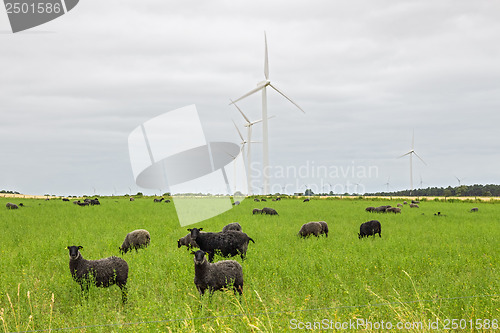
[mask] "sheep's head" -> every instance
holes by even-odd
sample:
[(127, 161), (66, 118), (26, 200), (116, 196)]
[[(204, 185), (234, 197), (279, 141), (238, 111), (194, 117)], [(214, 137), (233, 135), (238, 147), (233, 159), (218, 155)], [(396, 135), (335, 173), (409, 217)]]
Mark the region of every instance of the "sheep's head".
[(193, 251), (191, 251), (191, 254), (194, 254), (194, 261), (195, 265), (199, 265), (203, 264), (206, 259), (205, 258), (205, 252), (201, 250), (199, 250), (195, 252)]
[(79, 250), (84, 248), (81, 246), (67, 246), (69, 247), (65, 248), (69, 250), (69, 253), (70, 259), (75, 260), (80, 256)]
[(197, 238), (203, 228), (193, 228), (191, 229), (186, 229), (190, 232), (191, 236), (191, 239), (195, 241), (196, 241)]

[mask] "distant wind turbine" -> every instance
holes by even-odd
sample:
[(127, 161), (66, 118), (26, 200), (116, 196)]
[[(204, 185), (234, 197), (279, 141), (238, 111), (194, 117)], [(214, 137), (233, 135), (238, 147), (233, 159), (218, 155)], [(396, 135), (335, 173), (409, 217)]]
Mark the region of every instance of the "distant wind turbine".
[(459, 186), (461, 186), (461, 182), (463, 179), (464, 178), (460, 179), (456, 176), (455, 177), (457, 180), (459, 184)]
[[(246, 165), (248, 189), (248, 195), (252, 195), (251, 182), (251, 174), (250, 170), (251, 164), (251, 147), (252, 143), (256, 143), (252, 141), (251, 142), (252, 128), (253, 125), (263, 121), (262, 119), (254, 121), (250, 121), (249, 119), (238, 106), (236, 103), (231, 100), (231, 103), (235, 106), (245, 120), (246, 122), (247, 123), (243, 126), (247, 127), (247, 135), (246, 142), (244, 143), (248, 143), (247, 150)], [(270, 119), (274, 117), (275, 116), (272, 116), (267, 119)], [(238, 129), (241, 138), (245, 141), (242, 137)]]
[(425, 165), (427, 165), (423, 159), (415, 152), (414, 147), (414, 133), (413, 131), (412, 140), (412, 145), (410, 151), (409, 151), (398, 158), (401, 158), (407, 155), (411, 156), (410, 157), (409, 159), (410, 163), (410, 196), (413, 191), (413, 184), (412, 165), (412, 156), (414, 155), (418, 157)]
[(389, 176), (387, 181), (384, 185), (388, 186), (387, 187), (386, 191), (389, 192), (390, 182), (389, 183), (390, 179), (390, 176)]
[(269, 66), (268, 59), (267, 38), (265, 33), (265, 49), (264, 70), (265, 80), (257, 84), (257, 87), (248, 92), (231, 103), (233, 104), (259, 91), (262, 91), (262, 111), (263, 133), (263, 194), (269, 194), (269, 174), (268, 170), (269, 162), (269, 153), (268, 130), (267, 101), (267, 93), (266, 88), (269, 86), (275, 90), (287, 99), (299, 109), (305, 113), (305, 111), (296, 103), (270, 82), (269, 77)]

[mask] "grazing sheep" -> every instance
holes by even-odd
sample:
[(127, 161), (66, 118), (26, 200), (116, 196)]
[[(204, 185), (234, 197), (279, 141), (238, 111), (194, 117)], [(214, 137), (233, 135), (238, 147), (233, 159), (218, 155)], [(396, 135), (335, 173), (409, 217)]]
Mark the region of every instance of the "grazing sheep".
[(121, 253), (126, 253), (130, 250), (135, 249), (137, 253), (139, 248), (147, 247), (150, 243), (150, 234), (147, 230), (143, 229), (139, 229), (131, 232), (127, 234), (124, 241), (122, 245), (119, 249)]
[(475, 207), (471, 209), (470, 212), (478, 212), (478, 208), (476, 207)]
[(416, 204), (412, 203), (411, 205), (410, 203), (410, 208), (418, 208), (420, 207)]
[(127, 289), (126, 285), (128, 277), (128, 272), (129, 268), (127, 262), (121, 258), (114, 256), (98, 260), (88, 260), (84, 259), (79, 250), (84, 248), (81, 246), (68, 246), (69, 254), (69, 266), (73, 279), (81, 285), (82, 295), (87, 291), (92, 283), (99, 287), (108, 287), (115, 284), (121, 289), (122, 295), (122, 304), (126, 303), (127, 299)]
[(80, 206), (89, 206), (89, 202), (78, 202), (76, 203)]
[(399, 203), (398, 202), (397, 207), (403, 207), (403, 204)]
[(226, 232), (231, 230), (236, 231), (242, 231), (242, 229), (241, 225), (237, 222), (232, 222), (234, 223), (229, 223), (229, 224), (223, 227), (222, 232)]
[(80, 200), (76, 200), (78, 201), (73, 201), (73, 204), (79, 204), (80, 202)]
[(374, 211), (378, 213), (385, 213), (389, 207), (390, 209), (391, 207), (390, 205), (386, 205), (382, 206), (376, 207)]
[(155, 197), (154, 201), (155, 203), (159, 203), (163, 201), (164, 199), (165, 198), (157, 199)]
[(261, 202), (267, 202), (267, 200), (263, 198), (262, 197)]
[(261, 201), (257, 198), (254, 198), (255, 203), (256, 202), (260, 202)]
[(235, 206), (240, 204), (240, 201), (234, 201), (236, 202), (232, 203), (232, 205), (236, 205)]
[(311, 199), (307, 198), (302, 201), (304, 202), (309, 202), (310, 200)]
[(130, 197), (129, 200), (131, 201), (135, 201), (135, 198), (134, 197)]
[(298, 235), (305, 238), (311, 235), (313, 235), (317, 237), (321, 234), (325, 233), (327, 238), (328, 236), (328, 227), (326, 223), (327, 222), (321, 221), (323, 222), (310, 222), (303, 224), (300, 230), (299, 231)]
[(320, 221), (317, 223), (320, 223), (322, 227), (322, 231), (321, 233), (326, 235), (327, 238), (328, 236), (328, 231), (329, 233), (328, 224), (324, 221)]
[(372, 206), (365, 208), (365, 211), (370, 212), (374, 212), (376, 208)]
[(255, 208), (254, 210), (253, 208), (253, 215), (258, 214), (262, 214), (262, 209)]
[(412, 200), (411, 203), (414, 204), (419, 204), (420, 202), (416, 200)]
[(188, 250), (192, 248), (197, 248), (199, 247), (197, 243), (196, 242), (192, 240), (191, 235), (190, 233), (185, 236), (181, 238), (177, 241), (178, 247), (179, 248), (182, 246), (186, 246)]
[(407, 201), (404, 201), (403, 203), (404, 205), (408, 204)]
[(195, 273), (194, 282), (199, 292), (203, 296), (207, 287), (211, 295), (214, 291), (223, 289), (225, 287), (231, 287), (241, 295), (243, 291), (243, 272), (242, 267), (236, 260), (225, 260), (214, 263), (209, 263), (205, 257), (205, 252), (201, 250), (190, 253), (194, 254)]
[(100, 205), (100, 203), (98, 199), (99, 198), (94, 198), (96, 199), (92, 199), (91, 198), (90, 203), (92, 206), (95, 205)]
[(172, 201), (170, 200), (165, 200), (165, 203), (170, 203)]
[(262, 209), (262, 213), (265, 213), (267, 215), (279, 215), (276, 210), (271, 208), (265, 207)]
[(240, 231), (236, 231), (230, 230), (230, 231), (214, 233), (211, 232), (201, 233), (202, 228), (193, 228), (191, 229), (187, 229), (191, 234), (191, 239), (197, 243), (200, 249), (209, 254), (208, 261), (213, 262), (215, 251), (220, 251), (220, 254), (225, 257), (234, 256), (240, 254), (241, 258), (245, 260), (246, 252), (248, 247), (249, 241), (256, 242), (246, 234)]
[(358, 234), (358, 238), (360, 239), (366, 236), (367, 237), (371, 235), (375, 236), (375, 234), (379, 233), (379, 237), (381, 237), (381, 225), (379, 221), (375, 220), (372, 220), (361, 224), (360, 228), (360, 232)]
[(391, 208), (387, 208), (386, 211), (387, 212), (391, 212), (396, 214), (397, 213), (401, 213), (401, 208), (397, 207), (389, 207)]
[(9, 203), (6, 204), (6, 208), (9, 209), (18, 209), (19, 207), (15, 204), (9, 202)]
[(62, 201), (66, 201), (68, 202), (71, 201), (67, 198), (63, 198)]

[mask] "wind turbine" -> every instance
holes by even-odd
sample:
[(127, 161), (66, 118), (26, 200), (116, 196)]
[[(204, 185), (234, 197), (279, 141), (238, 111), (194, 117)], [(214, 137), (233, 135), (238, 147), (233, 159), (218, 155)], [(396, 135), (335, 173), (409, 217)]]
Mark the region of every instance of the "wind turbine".
[(265, 48), (264, 71), (265, 80), (257, 84), (257, 87), (248, 92), (231, 103), (233, 104), (259, 91), (262, 91), (262, 111), (263, 133), (263, 194), (268, 194), (269, 190), (269, 173), (268, 175), (269, 158), (268, 127), (267, 104), (267, 86), (271, 87), (288, 100), (304, 113), (306, 112), (296, 103), (290, 98), (281, 91), (275, 86), (271, 84), (269, 77), (269, 69), (268, 58), (267, 39), (265, 32)]
[(465, 178), (459, 179), (456, 175), (455, 177), (457, 180), (459, 184), (459, 188), (461, 185), (461, 181)]
[(389, 175), (387, 182), (387, 183), (383, 184), (387, 186), (387, 187), (386, 191), (389, 192), (390, 182), (389, 183), (390, 179), (390, 176)]
[(412, 145), (410, 151), (409, 151), (398, 158), (401, 158), (407, 155), (411, 156), (410, 157), (409, 159), (410, 163), (410, 196), (413, 191), (413, 184), (412, 165), (412, 156), (414, 155), (418, 157), (425, 165), (427, 165), (423, 159), (415, 152), (414, 147), (414, 133), (413, 131), (412, 140)]
[[(231, 103), (235, 106), (245, 120), (246, 122), (247, 123), (243, 126), (247, 127), (247, 139), (246, 143), (248, 143), (247, 152), (247, 160), (246, 165), (247, 163), (246, 171), (247, 169), (247, 175), (248, 191), (249, 191), (248, 195), (252, 195), (251, 184), (251, 174), (250, 170), (251, 164), (251, 143), (257, 143), (252, 141), (251, 142), (252, 127), (253, 125), (263, 121), (262, 119), (251, 122), (249, 119), (238, 106), (236, 103), (231, 100)], [(267, 119), (270, 119), (276, 116), (272, 116)], [(240, 137), (243, 139), (240, 132)]]

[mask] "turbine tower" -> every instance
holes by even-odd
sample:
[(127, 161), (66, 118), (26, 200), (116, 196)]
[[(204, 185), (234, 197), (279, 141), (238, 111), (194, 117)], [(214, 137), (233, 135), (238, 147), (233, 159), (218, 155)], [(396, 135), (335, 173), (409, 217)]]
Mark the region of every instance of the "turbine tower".
[(412, 145), (410, 151), (409, 151), (398, 158), (401, 158), (407, 155), (409, 155), (410, 167), (410, 196), (413, 191), (413, 184), (412, 165), (412, 156), (414, 155), (418, 157), (425, 165), (427, 165), (423, 159), (415, 152), (414, 147), (414, 133), (413, 131), (412, 140)]
[(265, 48), (264, 71), (265, 80), (257, 84), (257, 87), (248, 92), (231, 103), (233, 104), (261, 90), (262, 90), (262, 112), (263, 134), (263, 194), (269, 194), (269, 176), (268, 172), (269, 160), (269, 156), (268, 129), (267, 102), (267, 87), (269, 86), (275, 90), (293, 104), (304, 113), (306, 112), (296, 103), (270, 82), (269, 75), (268, 53), (267, 44), (267, 38), (265, 32)]
[[(251, 122), (249, 119), (237, 105), (236, 103), (231, 100), (231, 102), (237, 109), (245, 120), (246, 124), (243, 126), (247, 127), (247, 136), (246, 143), (248, 143), (247, 150), (246, 166), (247, 174), (247, 181), (248, 195), (252, 195), (251, 180), (251, 174), (250, 170), (251, 166), (251, 147), (252, 143), (258, 143), (254, 141), (251, 141), (252, 129), (253, 125), (263, 121), (262, 119)], [(239, 134), (242, 141), (246, 141), (242, 137), (240, 132)], [(275, 116), (272, 116), (268, 118), (269, 120)]]

